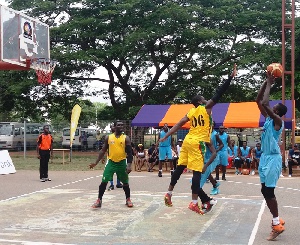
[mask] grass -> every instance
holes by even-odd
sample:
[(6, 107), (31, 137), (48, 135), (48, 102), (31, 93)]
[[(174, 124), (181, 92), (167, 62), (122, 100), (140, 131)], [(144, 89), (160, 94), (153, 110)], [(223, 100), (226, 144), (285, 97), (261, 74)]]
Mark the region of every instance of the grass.
[[(71, 163), (68, 158), (68, 154), (66, 154), (65, 159), (65, 164), (62, 164), (62, 155), (59, 153), (55, 153), (53, 159), (49, 161), (49, 171), (85, 171), (89, 170), (89, 164), (94, 163), (97, 157), (97, 152), (93, 152), (92, 154), (88, 153), (85, 156), (84, 154), (76, 155), (76, 152), (72, 157)], [(20, 154), (10, 154), (11, 158), (16, 170), (39, 170), (39, 161), (35, 154), (28, 154), (24, 160), (24, 156)], [(96, 169), (104, 169), (105, 164), (101, 164), (101, 160), (100, 162), (96, 167)]]

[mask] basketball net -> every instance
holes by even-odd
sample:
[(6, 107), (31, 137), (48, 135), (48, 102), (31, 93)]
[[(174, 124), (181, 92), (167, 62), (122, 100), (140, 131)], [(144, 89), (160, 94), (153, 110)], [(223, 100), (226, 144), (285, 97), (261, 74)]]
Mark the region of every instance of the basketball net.
[(38, 81), (39, 84), (42, 85), (46, 86), (51, 84), (52, 80), (52, 74), (56, 65), (57, 62), (53, 60), (42, 58), (38, 58), (31, 60), (31, 65), (33, 69), (35, 69)]

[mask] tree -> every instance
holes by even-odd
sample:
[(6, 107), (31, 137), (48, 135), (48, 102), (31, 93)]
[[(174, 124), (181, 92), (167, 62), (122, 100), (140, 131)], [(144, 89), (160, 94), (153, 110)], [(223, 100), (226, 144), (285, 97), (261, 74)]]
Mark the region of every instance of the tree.
[[(114, 116), (130, 119), (140, 106), (146, 103), (157, 104), (186, 102), (194, 94), (200, 92), (207, 98), (218, 85), (222, 76), (227, 75), (233, 63), (237, 62), (239, 69), (246, 69), (250, 72), (241, 76), (222, 101), (243, 101), (252, 99), (260, 82), (252, 74), (260, 75), (265, 69), (266, 65), (272, 62), (280, 62), (281, 18), (281, 2), (274, 0), (267, 1), (259, 0), (255, 1), (201, 0), (115, 0), (88, 0), (84, 1), (68, 0), (47, 1), (39, 0), (12, 0), (10, 7), (25, 11), (28, 15), (37, 17), (51, 26), (51, 37), (52, 57), (58, 60), (59, 64), (54, 74), (58, 86), (52, 86), (44, 99), (53, 104), (64, 105), (63, 110), (69, 111), (72, 104), (77, 103), (77, 98), (85, 95), (89, 80), (95, 80), (109, 84), (108, 90), (93, 91), (92, 94), (101, 93), (108, 97), (114, 110)], [(104, 67), (107, 73), (98, 78), (89, 77), (100, 67)]]

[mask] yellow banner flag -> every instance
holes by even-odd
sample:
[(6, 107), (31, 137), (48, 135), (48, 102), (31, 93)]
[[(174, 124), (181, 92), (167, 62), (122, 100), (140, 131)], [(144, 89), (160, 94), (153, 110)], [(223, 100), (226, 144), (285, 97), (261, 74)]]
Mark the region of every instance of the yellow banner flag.
[(81, 111), (81, 107), (77, 104), (73, 107), (72, 112), (71, 119), (70, 136), (70, 147), (72, 147), (72, 144), (75, 136), (75, 132), (77, 128), (78, 122), (80, 115)]

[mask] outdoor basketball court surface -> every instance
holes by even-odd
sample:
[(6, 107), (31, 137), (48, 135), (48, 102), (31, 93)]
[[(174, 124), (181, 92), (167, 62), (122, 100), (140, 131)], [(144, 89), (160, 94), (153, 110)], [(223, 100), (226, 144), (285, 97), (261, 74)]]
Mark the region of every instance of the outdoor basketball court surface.
[[(163, 199), (170, 180), (169, 174), (165, 173), (162, 178), (158, 178), (157, 173), (139, 172), (131, 172), (130, 180), (133, 208), (126, 207), (123, 189), (108, 191), (104, 194), (102, 208), (95, 210), (90, 207), (96, 199), (102, 172), (96, 170), (83, 172), (50, 172), (51, 182), (40, 183), (37, 171), (19, 171), (15, 174), (7, 175), (0, 175), (0, 244), (39, 244), (43, 245), (54, 244), (271, 244), (266, 239), (271, 229), (270, 224), (271, 216), (261, 196), (258, 176), (243, 176), (227, 175), (227, 181), (222, 181), (220, 188), (221, 194), (216, 196), (218, 203), (210, 213), (202, 216), (198, 215), (187, 208), (191, 198), (189, 181), (191, 177), (191, 173), (183, 174), (175, 188), (173, 195), (173, 207), (165, 207)], [(300, 239), (299, 223), (300, 209), (300, 177), (290, 178), (285, 177), (280, 179), (276, 193), (279, 204), (280, 215), (286, 222), (286, 231), (280, 235), (275, 243), (286, 244), (297, 244)], [(209, 193), (211, 184), (206, 184), (204, 190)]]

